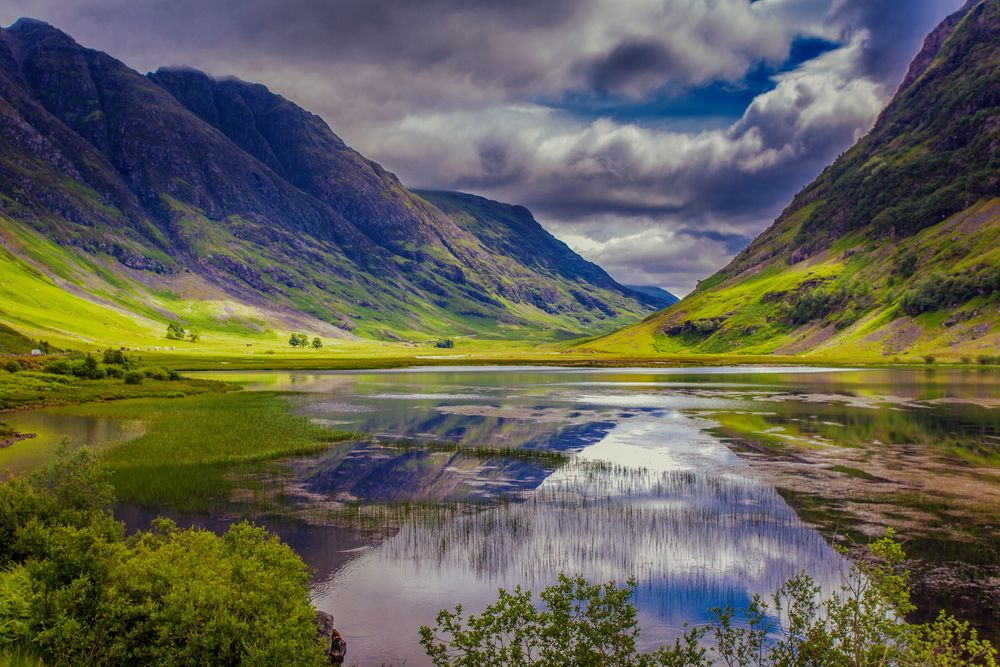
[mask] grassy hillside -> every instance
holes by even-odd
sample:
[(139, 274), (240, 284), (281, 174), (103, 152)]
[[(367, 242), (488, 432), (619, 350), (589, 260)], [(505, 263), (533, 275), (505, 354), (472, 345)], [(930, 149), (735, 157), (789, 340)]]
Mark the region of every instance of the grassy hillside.
[(155, 346), (170, 319), (202, 332), (204, 343), (281, 342), (291, 330), (328, 338), (418, 342), (444, 337), (554, 341), (612, 331), (652, 310), (643, 297), (624, 290), (599, 269), (567, 251), (563, 271), (550, 271), (529, 251), (510, 254), (409, 191), (394, 176), (347, 146), (320, 118), (261, 86), (234, 80), (218, 81), (194, 70), (170, 69), (145, 77), (106, 54), (83, 47), (66, 34), (42, 22), (24, 18), (0, 33), (0, 124), (9, 130), (0, 133), (0, 233), (4, 298), (0, 321), (33, 335), (84, 345), (92, 342)]
[(635, 326), (584, 346), (583, 350), (619, 354), (702, 353), (791, 354), (848, 359), (914, 358), (929, 355), (955, 360), (1000, 352), (1000, 97), (1000, 4), (979, 0), (945, 21), (928, 37), (901, 87), (869, 133), (799, 194), (773, 225), (721, 271), (700, 283), (691, 296)]
[[(618, 333), (584, 345), (581, 349), (628, 355), (679, 353), (801, 354), (842, 359), (912, 358), (930, 354), (953, 360), (1000, 352), (1000, 325), (996, 294), (973, 297), (958, 305), (937, 308), (909, 315), (902, 303), (959, 277), (981, 284), (996, 280), (1000, 260), (1000, 200), (996, 199), (978, 204), (896, 244), (875, 244), (862, 233), (849, 234), (825, 251), (792, 265), (780, 262), (731, 277), (722, 272), (703, 282), (695, 292), (674, 306)], [(794, 223), (784, 233), (798, 233)]]

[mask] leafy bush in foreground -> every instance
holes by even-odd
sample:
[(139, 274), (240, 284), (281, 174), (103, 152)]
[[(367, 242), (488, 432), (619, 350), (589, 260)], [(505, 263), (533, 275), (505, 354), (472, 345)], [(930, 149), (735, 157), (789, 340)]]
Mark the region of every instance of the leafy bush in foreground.
[(0, 656), (28, 648), (47, 663), (100, 665), (115, 664), (185, 665), (192, 664), (317, 665), (323, 661), (308, 597), (308, 577), (303, 563), (291, 549), (263, 529), (246, 523), (233, 526), (221, 537), (203, 529), (180, 530), (171, 521), (157, 520), (153, 530), (125, 538), (123, 525), (112, 518), (108, 509), (113, 495), (106, 474), (86, 451), (74, 457), (63, 455), (55, 467), (29, 481), (16, 478), (0, 484)]
[(594, 586), (580, 577), (559, 576), (558, 583), (540, 593), (544, 608), (536, 609), (530, 592), (499, 590), (499, 599), (480, 615), (465, 617), (461, 606), (439, 612), (436, 627), (422, 626), (419, 639), (435, 665), (461, 667), (518, 666), (639, 667), (705, 667), (718, 664), (730, 667), (932, 666), (995, 665), (996, 651), (964, 623), (943, 612), (933, 623), (914, 625), (901, 619), (914, 608), (909, 597), (907, 574), (900, 569), (905, 554), (890, 532), (870, 545), (872, 558), (852, 565), (838, 592), (821, 603), (819, 586), (804, 573), (790, 579), (766, 601), (758, 594), (740, 615), (731, 607), (713, 609), (711, 624), (689, 629), (673, 645), (642, 654), (636, 648), (639, 631), (633, 602), (635, 580), (620, 588), (614, 581)]

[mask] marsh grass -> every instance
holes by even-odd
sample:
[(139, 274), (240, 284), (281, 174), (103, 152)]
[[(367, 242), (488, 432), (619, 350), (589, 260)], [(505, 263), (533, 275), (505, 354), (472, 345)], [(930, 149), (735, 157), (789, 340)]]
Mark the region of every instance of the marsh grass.
[(34, 655), (29, 651), (19, 647), (6, 648), (0, 652), (0, 667), (44, 667), (44, 662), (38, 657)]
[(390, 444), (378, 443), (398, 451), (410, 451), (417, 450), (435, 452), (457, 453), (481, 459), (509, 459), (522, 460), (541, 463), (549, 467), (556, 467), (566, 464), (571, 460), (571, 456), (562, 452), (518, 447), (478, 446), (443, 442), (431, 442), (421, 443), (405, 441), (395, 441)]
[(143, 506), (167, 506), (176, 511), (203, 511), (217, 509), (226, 504), (243, 479), (255, 477), (266, 461), (318, 452), (336, 441), (352, 438), (355, 434), (332, 431), (313, 423), (307, 418), (291, 414), (287, 400), (280, 394), (260, 392), (236, 392), (221, 394), (205, 394), (174, 400), (142, 399), (109, 403), (94, 403), (60, 409), (71, 414), (97, 417), (144, 420), (148, 425), (145, 435), (112, 448), (103, 457), (114, 473), (114, 482), (119, 499)]

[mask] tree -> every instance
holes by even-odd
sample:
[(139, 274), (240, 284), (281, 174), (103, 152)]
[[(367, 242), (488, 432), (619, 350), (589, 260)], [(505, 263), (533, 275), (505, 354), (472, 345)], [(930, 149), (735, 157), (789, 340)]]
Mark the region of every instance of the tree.
[(196, 343), (200, 341), (201, 334), (198, 329), (192, 328), (188, 333), (187, 337), (190, 342)]
[(288, 341), (290, 346), (295, 347), (299, 347), (299, 334), (292, 333)]
[(323, 347), (323, 343), (321, 339), (318, 337), (314, 337), (311, 344), (314, 349), (319, 349)]
[(306, 334), (297, 334), (298, 346), (304, 348), (309, 346), (309, 340)]
[(181, 324), (175, 321), (168, 322), (167, 329), (166, 338), (172, 340), (184, 340), (186, 332)]

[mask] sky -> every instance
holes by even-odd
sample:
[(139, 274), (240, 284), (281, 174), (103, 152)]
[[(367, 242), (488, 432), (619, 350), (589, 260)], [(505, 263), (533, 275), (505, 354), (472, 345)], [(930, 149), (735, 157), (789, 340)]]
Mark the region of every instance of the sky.
[(547, 229), (625, 284), (658, 285), (681, 296), (719, 268), (766, 227), (798, 191), (869, 128), (894, 91), (925, 35), (963, 0), (236, 0), (3, 0), (0, 25), (26, 15), (51, 22), (86, 46), (106, 51), (141, 72), (176, 64), (261, 83), (323, 117), (346, 142), (392, 171), (409, 187), (460, 190), (529, 207)]

